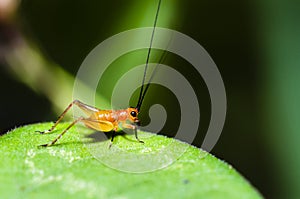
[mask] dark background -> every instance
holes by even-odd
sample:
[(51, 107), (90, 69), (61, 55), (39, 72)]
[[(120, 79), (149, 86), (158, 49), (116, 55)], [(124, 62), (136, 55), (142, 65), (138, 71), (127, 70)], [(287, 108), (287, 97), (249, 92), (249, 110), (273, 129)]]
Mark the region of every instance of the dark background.
[[(300, 163), (297, 142), (300, 138), (299, 129), (299, 91), (298, 87), (300, 74), (298, 57), (300, 50), (299, 29), (300, 5), (287, 1), (266, 1), (262, 2), (258, 1), (177, 1), (163, 0), (162, 13), (170, 12), (171, 17), (167, 26), (183, 33), (193, 38), (205, 48), (217, 65), (224, 81), (227, 97), (227, 118), (222, 134), (217, 144), (211, 153), (231, 164), (243, 175), (267, 198), (300, 198), (300, 193), (297, 187), (300, 178), (297, 167)], [(18, 5), (12, 17), (8, 18), (2, 17), (0, 27), (1, 62), (0, 75), (1, 100), (0, 107), (0, 132), (4, 133), (18, 126), (31, 123), (54, 120), (61, 110), (53, 105), (51, 99), (36, 87), (28, 84), (10, 69), (10, 63), (5, 62), (5, 56), (10, 53), (11, 49), (18, 49), (19, 39), (36, 45), (45, 59), (57, 64), (70, 74), (75, 75), (85, 57), (98, 43), (117, 33), (128, 29), (146, 26), (151, 26), (155, 12), (157, 1), (110, 1), (82, 1), (24, 0)], [(193, 67), (171, 54), (166, 62), (184, 74), (197, 92), (203, 116), (199, 135), (193, 144), (199, 146), (209, 122), (210, 112), (210, 103), (205, 85), (200, 77), (193, 77)], [(167, 110), (178, 115), (176, 100), (171, 102), (172, 94), (164, 91), (158, 87), (152, 89), (149, 99), (145, 103), (147, 108), (152, 103), (157, 103), (155, 92), (159, 95), (166, 95), (161, 102), (168, 106)], [(153, 11), (150, 21), (143, 24), (135, 23), (138, 16), (143, 14), (145, 4), (153, 5)], [(170, 125), (162, 131), (171, 132), (176, 126)], [(174, 9), (168, 10), (166, 5), (173, 5)], [(173, 123), (178, 122), (174, 116)], [(164, 27), (164, 23), (158, 25)]]

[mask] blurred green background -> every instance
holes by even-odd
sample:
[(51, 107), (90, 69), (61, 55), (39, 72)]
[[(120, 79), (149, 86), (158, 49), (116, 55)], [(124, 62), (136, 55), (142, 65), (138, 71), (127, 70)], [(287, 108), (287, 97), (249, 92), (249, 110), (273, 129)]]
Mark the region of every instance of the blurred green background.
[[(228, 104), (227, 118), (223, 132), (212, 153), (230, 163), (252, 183), (267, 198), (300, 198), (300, 157), (298, 145), (300, 138), (300, 92), (298, 88), (300, 77), (300, 2), (292, 1), (272, 1), (268, 0), (260, 1), (197, 1), (162, 0), (158, 26), (175, 29), (193, 38), (205, 48), (214, 60), (222, 75), (226, 89)], [(74, 77), (84, 58), (97, 44), (111, 36), (125, 30), (139, 27), (152, 26), (157, 4), (157, 0), (98, 1), (42, 0), (0, 0), (0, 82), (1, 92), (0, 115), (0, 130), (2, 134), (15, 127), (25, 124), (53, 120), (72, 99), (72, 89)], [(205, 85), (200, 77), (194, 77), (192, 67), (176, 56), (170, 54), (165, 62), (184, 74), (196, 91), (199, 98), (202, 119), (199, 134), (193, 144), (199, 147), (209, 122), (210, 110), (210, 102)], [(155, 97), (159, 95), (169, 114), (178, 115), (178, 106), (171, 93), (165, 91), (161, 88), (154, 86), (145, 102), (145, 110), (153, 103), (161, 102)], [(177, 118), (168, 117), (169, 123), (160, 133), (175, 131)], [(144, 63), (146, 52), (136, 52), (136, 57), (142, 57), (139, 61), (132, 59), (132, 65)], [(114, 82), (107, 82), (107, 91), (101, 94), (108, 102), (110, 90)], [(117, 75), (126, 71), (113, 70)], [(149, 120), (146, 115), (142, 115), (145, 121)]]

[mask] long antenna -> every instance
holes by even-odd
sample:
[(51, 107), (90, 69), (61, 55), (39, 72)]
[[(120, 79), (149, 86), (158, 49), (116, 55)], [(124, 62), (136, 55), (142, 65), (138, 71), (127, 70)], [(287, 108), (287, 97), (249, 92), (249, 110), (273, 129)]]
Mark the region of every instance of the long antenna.
[(152, 47), (153, 40), (156, 27), (159, 11), (160, 10), (161, 0), (159, 0), (159, 1), (156, 14), (153, 27), (150, 43), (150, 45), (148, 51), (146, 62), (144, 73), (143, 77), (142, 84), (139, 97), (138, 102), (136, 108), (139, 110), (141, 106), (143, 97), (143, 93), (144, 85), (146, 77), (147, 70), (150, 56)]
[(153, 71), (150, 78), (149, 79), (148, 83), (147, 83), (141, 98), (140, 107), (143, 101), (145, 96), (148, 89), (151, 84), (150, 84), (156, 72), (158, 67), (161, 64), (159, 63), (163, 63), (165, 59), (167, 54), (165, 54), (169, 51), (164, 51), (161, 57), (160, 58), (159, 62), (158, 62), (153, 70)]

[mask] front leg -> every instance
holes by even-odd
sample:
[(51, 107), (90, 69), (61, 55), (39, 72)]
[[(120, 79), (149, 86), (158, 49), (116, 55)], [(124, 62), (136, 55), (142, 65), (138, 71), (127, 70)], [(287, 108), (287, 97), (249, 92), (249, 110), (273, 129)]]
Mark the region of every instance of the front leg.
[(124, 128), (131, 129), (134, 131), (136, 140), (141, 143), (145, 143), (139, 139), (137, 133), (137, 126), (132, 124), (122, 123), (122, 127)]

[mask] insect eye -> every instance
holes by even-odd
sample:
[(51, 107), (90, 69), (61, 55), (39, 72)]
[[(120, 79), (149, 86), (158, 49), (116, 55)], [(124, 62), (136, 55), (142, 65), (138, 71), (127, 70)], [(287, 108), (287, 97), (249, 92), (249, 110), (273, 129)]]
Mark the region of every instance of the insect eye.
[(138, 114), (134, 111), (133, 111), (130, 113), (132, 117), (136, 117), (137, 115)]

